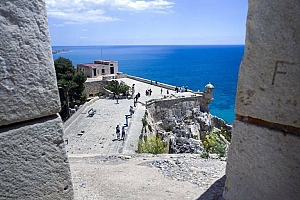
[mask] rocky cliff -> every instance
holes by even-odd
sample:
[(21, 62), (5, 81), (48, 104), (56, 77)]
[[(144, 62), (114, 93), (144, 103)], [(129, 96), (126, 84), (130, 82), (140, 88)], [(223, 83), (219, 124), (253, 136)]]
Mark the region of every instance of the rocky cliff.
[(161, 138), (167, 146), (168, 153), (197, 153), (205, 155), (214, 155), (217, 157), (222, 156), (226, 156), (228, 146), (231, 136), (231, 130), (232, 126), (228, 124), (223, 120), (209, 113), (208, 102), (206, 102), (204, 98), (198, 97), (191, 97), (187, 98), (181, 98), (169, 100), (157, 100), (152, 102), (147, 105), (147, 110), (145, 114), (145, 120), (147, 121), (147, 125), (142, 133), (145, 139), (153, 136)]

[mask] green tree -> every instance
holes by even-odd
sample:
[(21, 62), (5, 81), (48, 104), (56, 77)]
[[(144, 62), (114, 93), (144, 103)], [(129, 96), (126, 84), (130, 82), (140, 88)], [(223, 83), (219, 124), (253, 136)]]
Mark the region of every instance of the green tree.
[(74, 67), (72, 63), (69, 59), (61, 57), (58, 57), (54, 62), (55, 67), (58, 86), (59, 90), (61, 105), (61, 109), (60, 114), (62, 118), (64, 121), (69, 118), (69, 107), (70, 107), (74, 106), (75, 102), (77, 104), (81, 104), (85, 102), (85, 95), (83, 94), (84, 86), (84, 82), (85, 82), (87, 78), (85, 74), (81, 72), (76, 72)]
[(58, 57), (54, 62), (56, 72), (57, 80), (66, 80), (67, 82), (72, 80), (74, 76), (75, 72), (75, 69), (73, 65), (71, 60), (67, 59), (68, 58)]
[(73, 80), (73, 81), (76, 85), (76, 87), (74, 87), (74, 94), (73, 92), (74, 100), (75, 98), (77, 104), (81, 104), (86, 101), (86, 96), (87, 95), (83, 94), (84, 88), (85, 90), (84, 84), (87, 79), (86, 75), (81, 71), (80, 71), (76, 73), (75, 74)]
[(111, 80), (113, 81), (110, 81), (106, 84), (104, 88), (111, 91), (112, 92), (113, 92), (118, 95), (121, 94), (125, 94), (127, 90), (128, 92), (130, 88), (131, 87), (127, 85), (123, 82), (119, 82), (115, 80)]

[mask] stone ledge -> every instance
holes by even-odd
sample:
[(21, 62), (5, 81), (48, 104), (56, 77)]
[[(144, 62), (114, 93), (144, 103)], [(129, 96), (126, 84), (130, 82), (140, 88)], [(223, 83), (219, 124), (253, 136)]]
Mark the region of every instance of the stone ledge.
[(300, 136), (300, 128), (296, 127), (289, 126), (275, 123), (270, 122), (259, 119), (254, 118), (250, 117), (243, 116), (236, 114), (236, 120), (244, 122), (251, 124), (262, 126), (268, 128), (275, 130), (277, 130), (282, 132), (285, 134), (292, 134)]
[(60, 118), (56, 116), (56, 117), (33, 120), (28, 123), (21, 123), (16, 126), (7, 126), (0, 129), (0, 150), (0, 187), (2, 191), (0, 195), (0, 199), (27, 199), (28, 197), (36, 199), (73, 199), (73, 189), (72, 185), (68, 159), (65, 150), (63, 139), (62, 123)]
[(300, 137), (290, 134), (283, 134), (281, 131), (273, 130), (255, 125), (235, 120), (233, 125), (232, 142), (229, 148), (226, 172), (227, 179), (224, 192), (225, 199), (237, 200), (240, 199), (248, 200), (257, 199), (270, 199), (274, 200), (291, 199), (300, 199), (300, 195), (299, 191), (300, 185), (300, 177), (299, 168), (300, 158), (298, 155), (300, 151)]

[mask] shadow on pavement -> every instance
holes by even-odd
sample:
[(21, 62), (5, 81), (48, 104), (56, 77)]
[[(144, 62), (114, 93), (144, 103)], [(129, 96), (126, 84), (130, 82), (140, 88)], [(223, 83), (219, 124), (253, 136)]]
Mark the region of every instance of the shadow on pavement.
[(219, 179), (212, 185), (211, 186), (207, 191), (200, 196), (197, 200), (224, 200), (223, 195), (223, 191), (225, 184), (226, 179), (226, 175), (223, 176), (223, 177)]

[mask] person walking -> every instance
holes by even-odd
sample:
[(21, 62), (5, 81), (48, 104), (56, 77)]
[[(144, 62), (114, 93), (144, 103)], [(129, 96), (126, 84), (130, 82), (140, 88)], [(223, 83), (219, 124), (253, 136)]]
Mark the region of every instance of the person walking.
[(125, 127), (123, 125), (122, 129), (122, 133), (121, 140), (123, 140), (124, 142), (125, 138)]
[(134, 113), (134, 110), (132, 106), (130, 106), (129, 112), (130, 114), (130, 116), (131, 118)]
[(131, 89), (132, 93), (132, 96), (134, 96), (135, 90), (135, 84), (133, 84)]
[(118, 105), (119, 103), (119, 95), (116, 95), (116, 99)]
[(134, 107), (136, 107), (137, 100), (135, 96), (133, 99), (134, 103)]
[(116, 135), (118, 140), (120, 140), (120, 126), (118, 124), (116, 127)]

